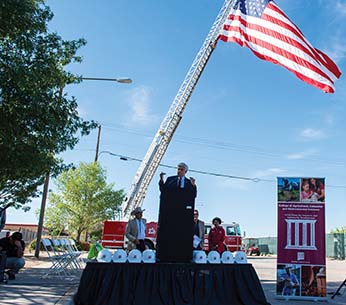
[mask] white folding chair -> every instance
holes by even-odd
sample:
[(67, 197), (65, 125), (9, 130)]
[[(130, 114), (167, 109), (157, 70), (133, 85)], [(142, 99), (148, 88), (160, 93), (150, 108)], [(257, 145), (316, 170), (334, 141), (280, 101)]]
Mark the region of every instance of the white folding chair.
[(81, 253), (77, 248), (74, 241), (70, 239), (68, 239), (62, 238), (64, 239), (60, 239), (61, 244), (69, 255), (71, 256), (72, 260), (72, 264), (74, 265), (75, 269), (82, 269), (83, 263), (83, 262), (80, 256), (81, 256)]
[(72, 253), (69, 248), (66, 244), (63, 239), (53, 239), (52, 242), (54, 246), (55, 249), (59, 254), (60, 255), (65, 257), (67, 266), (65, 266), (71, 270), (81, 269), (80, 268), (80, 266), (76, 260), (76, 257), (75, 253)]
[(41, 242), (52, 264), (46, 275), (53, 273), (60, 275), (62, 274), (66, 276), (69, 275), (68, 265), (70, 264), (70, 258), (63, 253), (58, 253), (58, 252), (55, 248), (54, 244), (48, 239), (42, 239)]

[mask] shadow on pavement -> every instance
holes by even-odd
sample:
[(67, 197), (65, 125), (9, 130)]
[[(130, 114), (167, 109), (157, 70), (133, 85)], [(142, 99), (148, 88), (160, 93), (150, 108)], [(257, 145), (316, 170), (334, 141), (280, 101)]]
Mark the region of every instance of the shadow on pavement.
[(7, 284), (0, 284), (0, 304), (3, 305), (17, 304), (26, 305), (51, 305), (65, 305), (71, 300), (73, 295), (77, 291), (82, 270), (71, 270), (67, 276), (60, 274), (60, 275), (49, 273), (50, 269), (51, 263), (47, 258), (41, 258), (33, 263), (28, 259), (28, 267), (21, 269), (15, 280), (9, 280)]
[[(311, 305), (314, 300), (313, 298), (306, 300), (289, 300), (281, 299), (277, 298), (276, 293), (276, 282), (269, 280), (261, 280), (261, 284), (265, 294), (268, 302), (272, 305), (281, 304), (289, 304), (287, 303), (294, 304), (305, 305), (309, 304)], [(340, 294), (335, 296), (333, 300), (331, 297), (336, 290), (337, 290), (341, 283), (337, 282), (328, 282), (327, 289), (327, 297), (324, 301), (328, 301), (328, 304), (339, 305), (346, 305), (346, 288), (341, 289)]]

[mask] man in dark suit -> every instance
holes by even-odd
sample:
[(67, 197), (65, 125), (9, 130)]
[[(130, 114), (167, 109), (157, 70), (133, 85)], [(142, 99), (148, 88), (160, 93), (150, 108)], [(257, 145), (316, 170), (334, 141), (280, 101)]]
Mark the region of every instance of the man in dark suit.
[(161, 192), (160, 199), (159, 219), (157, 243), (157, 257), (160, 262), (190, 262), (192, 259), (194, 224), (193, 219), (193, 214), (197, 190), (194, 178), (189, 179), (185, 176), (188, 170), (188, 166), (184, 163), (179, 163), (177, 167), (177, 175), (169, 177), (164, 182), (164, 173), (160, 173), (159, 187)]
[(194, 213), (194, 227), (193, 246), (194, 250), (203, 250), (204, 244), (205, 227), (205, 223), (203, 221), (199, 220), (199, 214), (198, 210), (195, 210)]

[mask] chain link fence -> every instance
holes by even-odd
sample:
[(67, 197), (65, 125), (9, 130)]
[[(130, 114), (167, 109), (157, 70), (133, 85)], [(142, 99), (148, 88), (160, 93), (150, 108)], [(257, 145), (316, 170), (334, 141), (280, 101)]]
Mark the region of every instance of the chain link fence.
[[(344, 233), (335, 233), (333, 234), (329, 233), (327, 234), (326, 235), (326, 256), (329, 257), (340, 260), (345, 260), (346, 258), (346, 234)], [(277, 237), (260, 237), (258, 238), (260, 246), (261, 245), (268, 245), (267, 249), (269, 249), (269, 254), (277, 254)]]

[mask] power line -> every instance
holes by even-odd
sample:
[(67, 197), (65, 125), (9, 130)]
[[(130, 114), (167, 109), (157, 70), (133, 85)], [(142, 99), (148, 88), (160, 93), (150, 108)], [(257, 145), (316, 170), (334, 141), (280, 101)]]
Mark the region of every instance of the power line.
[[(200, 174), (213, 176), (220, 177), (243, 180), (255, 182), (274, 182), (274, 180), (265, 179), (248, 177), (231, 175), (226, 174), (216, 173), (204, 171), (199, 170), (189, 169), (189, 172), (192, 172)], [(126, 160), (133, 161), (142, 162), (142, 160), (137, 158), (127, 156), (114, 153), (107, 151), (101, 151), (100, 154), (105, 153), (109, 154), (110, 155), (118, 157), (122, 160), (128, 161)], [(167, 168), (176, 169), (176, 166), (169, 165), (161, 163), (158, 166)]]
[[(189, 169), (189, 172), (192, 172), (205, 175), (235, 179), (248, 181), (257, 182), (270, 182), (272, 183), (277, 181), (273, 179), (265, 179), (254, 177), (248, 177), (232, 175), (227, 174), (217, 173), (199, 170)], [(109, 151), (101, 151), (99, 155), (103, 154), (104, 153), (108, 154), (112, 156), (118, 157), (122, 160), (127, 161), (131, 161), (142, 162), (142, 159), (140, 159), (115, 153), (113, 153)], [(158, 166), (172, 169), (176, 169), (176, 166), (169, 165), (161, 163)], [(346, 186), (340, 185), (326, 185), (326, 187), (335, 188), (341, 188), (346, 189)]]

